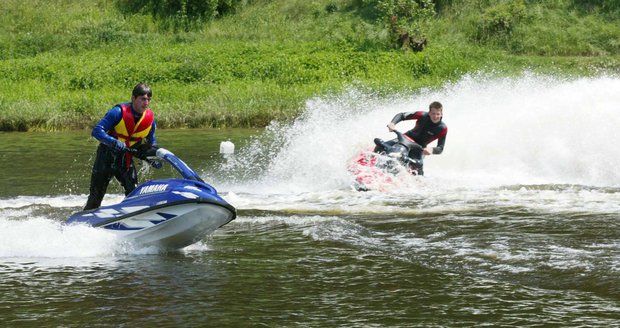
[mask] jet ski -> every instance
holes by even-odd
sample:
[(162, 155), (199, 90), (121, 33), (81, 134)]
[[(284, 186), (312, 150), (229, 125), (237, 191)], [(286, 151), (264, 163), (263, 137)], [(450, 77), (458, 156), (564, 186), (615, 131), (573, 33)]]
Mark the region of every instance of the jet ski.
[(371, 150), (366, 150), (361, 152), (353, 158), (348, 167), (349, 172), (353, 175), (355, 179), (352, 187), (358, 191), (368, 191), (372, 189), (384, 190), (386, 186), (393, 185), (398, 179), (398, 175), (405, 174), (417, 175), (418, 171), (421, 166), (421, 161), (409, 157), (410, 150), (416, 147), (422, 147), (395, 129), (394, 132), (398, 138), (391, 142), (385, 142), (378, 138), (374, 139), (375, 147)]
[(110, 231), (134, 245), (141, 247), (154, 246), (162, 250), (174, 250), (188, 246), (200, 240), (217, 229), (235, 219), (236, 209), (219, 196), (215, 188), (206, 183), (186, 164), (171, 152), (162, 147), (152, 151), (146, 159), (167, 162), (181, 174), (182, 179), (174, 178), (148, 181), (138, 186), (119, 203), (76, 213), (68, 218), (67, 224), (85, 224)]

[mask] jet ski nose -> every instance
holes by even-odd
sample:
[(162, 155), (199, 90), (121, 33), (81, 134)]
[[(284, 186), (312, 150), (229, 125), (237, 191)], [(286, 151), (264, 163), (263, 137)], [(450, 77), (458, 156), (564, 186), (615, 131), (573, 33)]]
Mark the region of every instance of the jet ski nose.
[(385, 142), (383, 140), (379, 138), (375, 138), (374, 141), (375, 145), (379, 146), (380, 147), (384, 147), (383, 143)]

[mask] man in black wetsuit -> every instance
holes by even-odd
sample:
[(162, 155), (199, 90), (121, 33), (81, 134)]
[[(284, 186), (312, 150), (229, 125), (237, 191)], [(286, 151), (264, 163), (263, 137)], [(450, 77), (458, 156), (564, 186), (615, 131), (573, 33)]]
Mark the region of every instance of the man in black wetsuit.
[[(410, 147), (409, 157), (413, 159), (419, 160), (419, 164), (416, 168), (419, 175), (423, 175), (423, 155), (441, 154), (444, 147), (448, 129), (446, 125), (442, 120), (443, 107), (441, 103), (435, 101), (430, 104), (428, 112), (419, 111), (415, 112), (405, 112), (397, 114), (387, 126), (390, 132), (396, 130), (396, 124), (405, 120), (417, 120), (414, 128), (406, 132), (403, 136), (417, 145)], [(386, 146), (392, 146), (399, 140), (396, 139), (385, 142)], [(434, 140), (438, 140), (436, 147), (428, 147), (426, 146)], [(379, 151), (376, 147), (374, 151)]]

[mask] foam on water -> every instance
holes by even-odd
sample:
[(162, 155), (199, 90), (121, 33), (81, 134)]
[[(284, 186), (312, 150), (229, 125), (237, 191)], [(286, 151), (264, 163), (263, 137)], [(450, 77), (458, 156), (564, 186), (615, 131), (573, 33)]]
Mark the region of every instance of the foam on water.
[(35, 257), (39, 258), (54, 257), (90, 257), (114, 254), (118, 245), (114, 235), (102, 229), (96, 229), (81, 225), (69, 226), (63, 225), (59, 222), (42, 217), (35, 217), (24, 220), (17, 220), (0, 218), (0, 257), (20, 257), (24, 258)]
[(63, 195), (59, 196), (49, 196), (45, 197), (27, 196), (19, 196), (7, 199), (0, 199), (0, 210), (17, 209), (22, 209), (33, 204), (42, 205), (47, 205), (51, 207), (83, 206), (85, 194), (81, 196), (73, 195)]
[[(442, 231), (437, 232), (432, 229), (416, 229), (404, 230), (394, 229), (380, 230), (370, 225), (365, 225), (355, 221), (334, 216), (301, 216), (297, 215), (285, 216), (274, 215), (265, 217), (242, 217), (232, 223), (234, 229), (239, 229), (243, 226), (250, 225), (246, 230), (256, 231), (268, 231), (276, 235), (283, 230), (293, 234), (300, 234), (314, 241), (344, 243), (359, 250), (363, 254), (378, 254), (408, 262), (429, 263), (455, 268), (461, 265), (477, 267), (481, 271), (487, 270), (498, 273), (516, 274), (550, 269), (555, 270), (591, 270), (595, 267), (617, 271), (617, 259), (608, 258), (609, 249), (617, 249), (617, 245), (607, 244), (568, 246), (562, 238), (546, 238), (544, 243), (502, 231), (487, 231), (481, 234), (459, 234)], [(458, 224), (458, 219), (449, 225)], [(425, 223), (420, 223), (419, 228), (423, 227)], [(383, 224), (389, 224), (384, 219)]]

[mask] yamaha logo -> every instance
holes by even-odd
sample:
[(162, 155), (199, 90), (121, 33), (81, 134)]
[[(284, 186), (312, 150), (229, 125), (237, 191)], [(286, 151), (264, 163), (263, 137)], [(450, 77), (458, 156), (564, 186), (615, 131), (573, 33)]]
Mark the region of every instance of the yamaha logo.
[(157, 192), (161, 192), (165, 191), (168, 186), (168, 184), (154, 184), (156, 185), (151, 185), (143, 187), (140, 189), (139, 194), (144, 194)]

